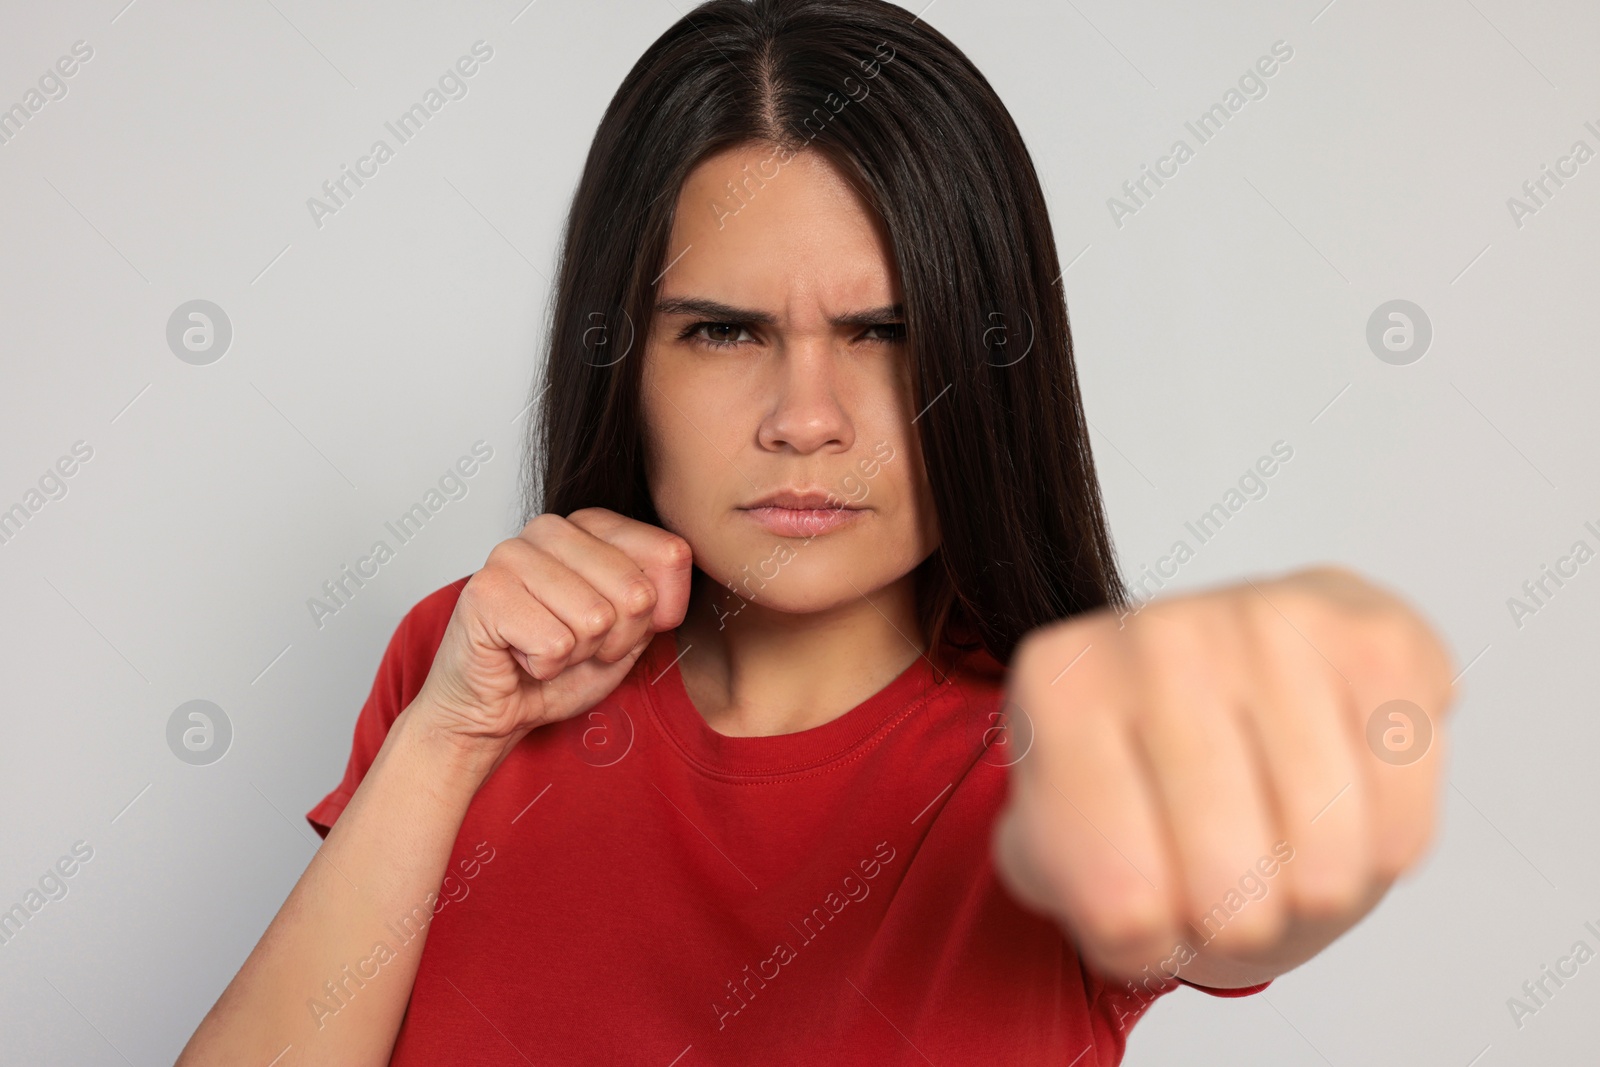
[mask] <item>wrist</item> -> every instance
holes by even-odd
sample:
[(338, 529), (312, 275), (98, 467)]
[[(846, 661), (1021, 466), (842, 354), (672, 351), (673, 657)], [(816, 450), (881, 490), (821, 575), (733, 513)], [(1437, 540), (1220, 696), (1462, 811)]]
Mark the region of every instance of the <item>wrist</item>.
[(428, 706), (422, 702), (412, 702), (397, 717), (390, 732), (412, 760), (422, 765), (424, 778), (440, 794), (439, 799), (446, 802), (473, 796), (498, 763), (506, 743), (502, 739), (470, 737), (444, 727), (438, 717), (430, 715)]

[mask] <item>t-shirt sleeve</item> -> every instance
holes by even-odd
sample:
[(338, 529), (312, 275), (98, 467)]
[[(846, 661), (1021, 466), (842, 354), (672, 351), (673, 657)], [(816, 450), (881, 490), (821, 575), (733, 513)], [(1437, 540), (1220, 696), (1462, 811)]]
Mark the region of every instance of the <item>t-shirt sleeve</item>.
[(1129, 1031), (1153, 1003), (1162, 996), (1184, 986), (1218, 997), (1242, 997), (1265, 990), (1271, 981), (1248, 987), (1225, 989), (1202, 986), (1182, 978), (1171, 979), (1151, 974), (1141, 980), (1114, 982), (1101, 975), (1080, 958), (1079, 963), (1089, 995), (1090, 1018), (1096, 1041), (1105, 1043), (1121, 1059)]
[(1241, 997), (1251, 995), (1263, 991), (1271, 984), (1271, 980), (1250, 986), (1233, 988), (1212, 988), (1194, 983), (1180, 977), (1177, 981), (1192, 988), (1213, 996), (1222, 997)]
[(376, 757), (394, 721), (417, 695), (426, 679), (459, 595), (468, 578), (463, 577), (427, 596), (411, 608), (396, 627), (381, 659), (371, 690), (357, 716), (351, 749), (343, 777), (336, 787), (306, 814), (307, 821), (324, 838), (355, 792)]

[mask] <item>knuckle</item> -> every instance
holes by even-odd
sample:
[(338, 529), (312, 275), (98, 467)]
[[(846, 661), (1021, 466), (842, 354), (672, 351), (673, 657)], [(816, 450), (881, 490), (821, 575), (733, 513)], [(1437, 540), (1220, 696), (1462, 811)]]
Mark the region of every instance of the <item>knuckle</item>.
[[(1049, 663), (1059, 657), (1064, 650), (1072, 647), (1074, 656), (1082, 644), (1100, 641), (1102, 629), (1088, 617), (1063, 619), (1028, 631), (1018, 641), (1013, 652), (1014, 662), (1020, 666), (1024, 664), (1036, 667), (1041, 663)], [(1115, 634), (1115, 624), (1111, 621), (1109, 632)]]
[(478, 571), (463, 588), (457, 602), (457, 612), (468, 615), (481, 616), (484, 612), (487, 596), (485, 586), (484, 571)]
[(1334, 919), (1348, 914), (1358, 906), (1365, 894), (1366, 880), (1365, 871), (1352, 868), (1326, 871), (1302, 879), (1295, 887), (1295, 905), (1297, 913), (1308, 919), (1315, 920)]
[(669, 534), (662, 542), (661, 556), (664, 563), (673, 566), (678, 566), (686, 564), (692, 561), (693, 555), (692, 547), (686, 539), (676, 534)]
[(1049, 639), (1045, 630), (1035, 629), (1021, 636), (1014, 647), (1011, 659), (1012, 671), (1013, 675), (1024, 675), (1033, 670), (1041, 655), (1042, 647)]
[(1281, 914), (1267, 911), (1263, 904), (1250, 903), (1245, 911), (1216, 933), (1211, 942), (1224, 952), (1248, 957), (1270, 948), (1281, 939), (1286, 917)]
[(653, 584), (646, 578), (641, 576), (631, 581), (624, 592), (622, 599), (625, 610), (630, 618), (636, 618), (651, 613), (657, 602), (657, 593)]
[(1253, 590), (1240, 590), (1239, 595), (1226, 598), (1222, 603), (1223, 609), (1222, 615), (1226, 620), (1226, 624), (1240, 641), (1252, 636), (1259, 618), (1259, 610), (1267, 606), (1262, 597)]
[(564, 658), (570, 654), (575, 646), (575, 637), (568, 631), (563, 629), (558, 633), (552, 634), (545, 641), (542, 646), (534, 651), (535, 656), (559, 660)]
[(1308, 577), (1330, 581), (1353, 587), (1367, 585), (1365, 578), (1347, 565), (1334, 562), (1323, 562), (1305, 567), (1301, 573)]
[(607, 632), (616, 620), (616, 612), (609, 602), (602, 600), (591, 606), (583, 616), (581, 624), (586, 636), (593, 637)]
[(1375, 605), (1372, 588), (1358, 575), (1341, 567), (1326, 565), (1303, 572), (1302, 579), (1273, 583), (1270, 592), (1270, 601), (1291, 619), (1303, 619), (1313, 625), (1335, 619), (1369, 617)]
[(1217, 620), (1212, 613), (1186, 609), (1182, 604), (1167, 605), (1163, 614), (1152, 615), (1151, 624), (1138, 634), (1138, 644), (1141, 650), (1150, 656), (1154, 666), (1170, 665), (1180, 666), (1183, 672), (1200, 680), (1210, 676), (1216, 666), (1215, 651), (1218, 643)]
[(1404, 605), (1396, 605), (1381, 615), (1380, 629), (1388, 635), (1392, 641), (1410, 650), (1419, 650), (1423, 648), (1428, 638), (1428, 626), (1415, 611)]
[[(1047, 688), (1049, 679), (1053, 678), (1073, 657), (1061, 653), (1066, 646), (1052, 627), (1029, 632), (1020, 639), (1012, 654), (1010, 676), (1021, 700), (1031, 701), (1031, 697)], [(1068, 672), (1056, 689), (1069, 690), (1079, 679)], [(1059, 661), (1060, 665), (1052, 669), (1049, 665)]]
[(1097, 909), (1084, 918), (1086, 931), (1104, 951), (1114, 954), (1133, 953), (1165, 943), (1173, 925), (1171, 915), (1152, 897), (1143, 894), (1124, 896)]
[(1363, 629), (1363, 639), (1360, 643), (1360, 657), (1364, 667), (1384, 679), (1397, 679), (1413, 674), (1423, 652), (1424, 646), (1416, 622), (1404, 613), (1394, 612), (1375, 617)]
[(1248, 596), (1241, 599), (1238, 610), (1242, 623), (1257, 640), (1274, 636), (1285, 628), (1285, 614), (1292, 614), (1295, 609), (1292, 602), (1297, 598), (1293, 589), (1281, 593), (1274, 592), (1271, 600), (1264, 592), (1254, 591)]
[(474, 574), (463, 588), (461, 598), (481, 612), (487, 612), (492, 605), (503, 600), (514, 580), (503, 566), (494, 565), (492, 559), (490, 563)]
[(486, 567), (498, 570), (514, 568), (519, 551), (513, 539), (499, 542), (491, 550), (486, 559)]
[(533, 518), (524, 528), (522, 533), (525, 538), (536, 542), (549, 539), (564, 533), (567, 525), (567, 520), (554, 513), (542, 513)]
[(1297, 917), (1318, 921), (1346, 916), (1359, 907), (1368, 894), (1379, 867), (1380, 842), (1367, 836), (1364, 830), (1354, 834), (1308, 844), (1295, 855), (1295, 866), (1289, 877), (1290, 908)]

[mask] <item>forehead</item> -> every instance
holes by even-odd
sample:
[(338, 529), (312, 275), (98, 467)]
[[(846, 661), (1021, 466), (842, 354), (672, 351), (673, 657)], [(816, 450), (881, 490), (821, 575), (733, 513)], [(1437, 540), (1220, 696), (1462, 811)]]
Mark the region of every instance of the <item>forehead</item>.
[(836, 166), (818, 151), (800, 151), (784, 162), (774, 145), (752, 144), (725, 149), (698, 163), (680, 191), (664, 265), (670, 264), (659, 291), (664, 297), (711, 296), (732, 303), (753, 303), (781, 310), (785, 303), (798, 300), (827, 304), (887, 303), (898, 296), (889, 236), (880, 219)]

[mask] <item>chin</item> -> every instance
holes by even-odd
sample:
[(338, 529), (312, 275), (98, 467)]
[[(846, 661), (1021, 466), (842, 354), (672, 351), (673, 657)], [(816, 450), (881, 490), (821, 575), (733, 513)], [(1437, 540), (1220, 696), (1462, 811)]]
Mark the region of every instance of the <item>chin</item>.
[(910, 564), (902, 571), (886, 565), (880, 546), (868, 542), (875, 539), (834, 540), (821, 536), (807, 543), (802, 539), (764, 538), (754, 544), (720, 545), (703, 554), (699, 545), (694, 546), (697, 565), (723, 591), (725, 601), (737, 597), (770, 610), (794, 614), (808, 614), (830, 610), (859, 600), (863, 594), (871, 595), (910, 572)]

